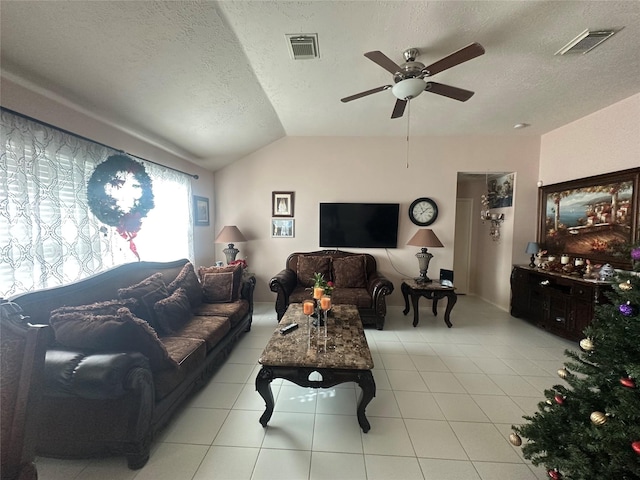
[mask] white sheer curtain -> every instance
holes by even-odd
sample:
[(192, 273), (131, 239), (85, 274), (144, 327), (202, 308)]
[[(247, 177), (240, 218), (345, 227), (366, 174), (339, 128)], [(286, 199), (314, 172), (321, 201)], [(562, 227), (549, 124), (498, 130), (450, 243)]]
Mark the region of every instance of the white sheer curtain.
[[(96, 165), (118, 152), (2, 110), (0, 120), (0, 295), (5, 296), (71, 282), (120, 264), (138, 260), (129, 248), (129, 244), (115, 232), (115, 228), (104, 225), (91, 213), (87, 204), (87, 182)], [(135, 241), (141, 260), (166, 261), (182, 258), (194, 259), (190, 177), (147, 162), (142, 162), (151, 180), (156, 205), (142, 221), (142, 227)]]

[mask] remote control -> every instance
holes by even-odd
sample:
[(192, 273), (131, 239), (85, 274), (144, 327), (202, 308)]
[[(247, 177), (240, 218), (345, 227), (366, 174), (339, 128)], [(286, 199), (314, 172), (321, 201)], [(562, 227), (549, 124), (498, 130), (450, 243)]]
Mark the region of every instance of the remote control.
[(293, 323), (291, 324), (286, 326), (280, 329), (280, 333), (284, 335), (298, 328), (298, 324), (297, 323)]

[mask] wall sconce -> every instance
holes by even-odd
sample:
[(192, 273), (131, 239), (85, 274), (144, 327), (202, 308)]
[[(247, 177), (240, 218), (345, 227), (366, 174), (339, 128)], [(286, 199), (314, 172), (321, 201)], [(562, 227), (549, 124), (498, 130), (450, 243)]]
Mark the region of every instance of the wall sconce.
[(482, 210), (481, 213), (481, 219), (484, 223), (488, 221), (491, 222), (490, 235), (494, 241), (498, 241), (500, 238), (500, 227), (504, 220), (504, 213), (491, 213), (490, 210)]

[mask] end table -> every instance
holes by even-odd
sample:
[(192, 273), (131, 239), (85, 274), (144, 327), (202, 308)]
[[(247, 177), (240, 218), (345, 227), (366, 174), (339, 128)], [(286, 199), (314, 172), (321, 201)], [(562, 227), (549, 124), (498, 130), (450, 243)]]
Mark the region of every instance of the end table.
[(455, 292), (455, 287), (450, 287), (442, 286), (439, 282), (435, 281), (424, 283), (420, 283), (413, 279), (403, 279), (401, 286), (401, 291), (403, 295), (405, 303), (405, 308), (402, 313), (406, 316), (409, 311), (409, 297), (411, 297), (411, 301), (414, 311), (413, 326), (416, 327), (419, 321), (419, 315), (418, 302), (421, 296), (433, 300), (432, 309), (434, 316), (437, 316), (437, 304), (439, 299), (447, 297), (447, 303), (444, 318), (447, 327), (451, 328), (450, 314), (457, 300), (457, 295)]

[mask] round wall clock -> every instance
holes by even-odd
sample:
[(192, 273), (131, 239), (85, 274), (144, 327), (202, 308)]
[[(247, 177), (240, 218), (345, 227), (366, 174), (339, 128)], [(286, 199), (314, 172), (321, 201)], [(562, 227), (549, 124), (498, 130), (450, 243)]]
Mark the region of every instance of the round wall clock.
[(429, 226), (436, 221), (438, 214), (438, 208), (436, 202), (429, 198), (423, 197), (424, 198), (419, 198), (412, 202), (408, 210), (409, 217), (413, 223), (419, 226)]

